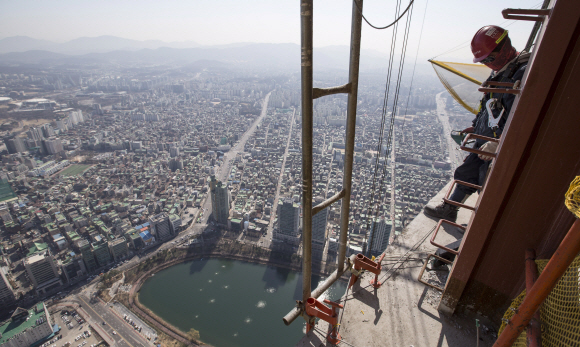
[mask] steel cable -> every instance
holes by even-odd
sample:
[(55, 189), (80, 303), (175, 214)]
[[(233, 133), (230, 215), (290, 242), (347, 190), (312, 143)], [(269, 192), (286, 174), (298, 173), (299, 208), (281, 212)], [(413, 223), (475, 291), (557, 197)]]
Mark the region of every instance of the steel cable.
[(394, 25), (404, 16), (406, 12), (410, 9), (414, 2), (414, 0), (411, 0), (408, 6), (393, 22), (385, 26), (381, 27), (376, 26), (370, 23), (367, 19), (362, 12), (361, 8), (359, 6), (356, 1), (353, 0), (354, 3), (361, 15), (365, 22), (370, 26), (375, 29), (380, 30), (386, 29)]
[[(395, 93), (392, 107), (389, 131), (387, 139), (387, 146), (385, 154), (385, 161), (382, 167), (382, 174), (379, 185), (378, 194), (378, 198), (376, 204), (375, 213), (372, 219), (376, 219), (382, 202), (384, 198), (382, 194), (382, 191), (387, 168), (388, 158), (391, 154), (393, 139), (395, 118), (398, 111), (398, 104), (400, 88), (402, 80), (402, 76), (408, 43), (408, 35), (409, 35), (413, 9), (412, 8), (407, 17), (404, 35), (398, 74), (397, 79)], [(374, 231), (368, 247), (370, 253), (372, 248), (377, 231)], [(391, 225), (391, 231), (395, 226), (396, 225)], [(390, 188), (394, 190), (394, 187)]]
[[(373, 180), (371, 192), (371, 198), (367, 210), (367, 219), (366, 230), (369, 231), (368, 217), (372, 211), (374, 199), (374, 195), (378, 171), (378, 167), (382, 150), (383, 135), (388, 103), (392, 72), (393, 61), (396, 44), (396, 41), (398, 29), (398, 25), (396, 25), (393, 32), (389, 57), (387, 76), (387, 80), (385, 86), (385, 90), (381, 118), (381, 124), (379, 134), (373, 177)], [(367, 253), (365, 249), (367, 234), (365, 234), (363, 245), (363, 254)], [(397, 17), (400, 7), (400, 1), (398, 0), (396, 10), (395, 17)]]

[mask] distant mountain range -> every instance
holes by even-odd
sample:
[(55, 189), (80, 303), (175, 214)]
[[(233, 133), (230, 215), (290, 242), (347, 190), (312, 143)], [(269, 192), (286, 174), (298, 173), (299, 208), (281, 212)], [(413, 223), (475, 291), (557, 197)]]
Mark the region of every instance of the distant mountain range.
[[(240, 43), (211, 46), (202, 46), (193, 41), (175, 42), (168, 43), (156, 40), (140, 41), (110, 36), (84, 37), (61, 43), (35, 39), (25, 36), (16, 36), (0, 39), (0, 65), (8, 66), (37, 65), (62, 65), (81, 66), (98, 64), (141, 65), (173, 65), (188, 69), (197, 70), (204, 68), (225, 69), (233, 67), (257, 67), (261, 68), (300, 71), (300, 46), (292, 43), (273, 44), (269, 43)], [(315, 71), (326, 69), (348, 70), (350, 50), (348, 46), (327, 46), (314, 49), (314, 63)], [(361, 70), (372, 70), (385, 69), (387, 65), (387, 55), (376, 51), (361, 50)]]
[(0, 54), (15, 52), (24, 52), (32, 50), (44, 50), (57, 53), (80, 55), (90, 53), (103, 53), (116, 50), (123, 50), (132, 51), (144, 49), (156, 49), (161, 47), (178, 48), (190, 48), (202, 46), (194, 41), (173, 42), (166, 42), (158, 40), (152, 40), (140, 41), (112, 36), (84, 37), (79, 38), (63, 43), (58, 43), (45, 40), (40, 40), (24, 36), (15, 36), (2, 39), (0, 39)]

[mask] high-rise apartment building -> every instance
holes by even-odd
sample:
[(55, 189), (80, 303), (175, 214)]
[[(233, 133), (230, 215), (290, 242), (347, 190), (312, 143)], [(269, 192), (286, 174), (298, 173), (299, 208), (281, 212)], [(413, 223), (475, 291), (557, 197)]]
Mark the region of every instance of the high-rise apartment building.
[(91, 245), (87, 240), (83, 239), (79, 241), (78, 241), (77, 245), (80, 251), (86, 268), (89, 273), (92, 272), (98, 268), (97, 262), (96, 262)]
[(111, 257), (107, 243), (103, 241), (101, 241), (92, 244), (93, 249), (93, 253), (99, 267), (102, 267), (108, 265), (111, 261)]
[(32, 281), (37, 294), (43, 294), (50, 290), (62, 285), (63, 284), (52, 256), (48, 249), (43, 251), (32, 254), (23, 260), (23, 263), (30, 279)]
[(27, 131), (27, 136), (28, 134), (29, 139), (37, 141), (39, 141), (43, 139), (43, 136), (42, 129), (38, 128), (31, 128), (31, 129)]
[(54, 154), (62, 152), (64, 149), (61, 140), (57, 138), (52, 138), (44, 140), (43, 139), (43, 143), (46, 150), (48, 154)]
[(295, 245), (299, 245), (300, 235), (300, 205), (291, 199), (284, 199), (279, 201), (277, 213), (278, 213), (278, 225), (277, 229), (274, 233), (274, 237), (279, 241), (283, 241)]
[(15, 137), (7, 139), (4, 140), (5, 143), (8, 151), (10, 154), (24, 152), (27, 150), (24, 139), (20, 137), (16, 136)]
[(69, 113), (69, 117), (73, 125), (84, 122), (84, 118), (81, 110), (75, 110), (77, 111), (72, 111)]
[[(370, 251), (371, 255), (379, 255), (385, 250), (388, 245), (390, 235), (392, 227), (392, 223), (391, 220), (388, 220), (383, 217), (379, 217), (374, 221), (372, 222), (371, 227), (367, 241), (367, 247), (370, 247)], [(370, 244), (372, 239), (372, 245)]]
[(131, 145), (132, 150), (138, 150), (142, 148), (142, 141), (133, 141), (132, 140)]
[(42, 124), (41, 128), (43, 135), (44, 138), (49, 138), (55, 135), (55, 134), (54, 130), (50, 124), (51, 123), (47, 123), (43, 125)]
[(175, 172), (177, 170), (183, 170), (184, 166), (183, 163), (183, 161), (177, 158), (173, 158), (175, 159), (171, 159), (169, 163), (169, 169), (173, 172)]
[(123, 238), (121, 237), (114, 240), (108, 242), (108, 244), (110, 252), (114, 259), (116, 261), (127, 254), (128, 250), (127, 241)]
[(163, 212), (154, 216), (149, 219), (151, 230), (158, 240), (165, 241), (173, 237), (174, 233), (172, 232), (169, 220), (168, 213)]
[(14, 303), (16, 299), (14, 291), (7, 277), (7, 268), (0, 267), (0, 308), (5, 307)]
[(228, 225), (229, 212), (230, 208), (231, 196), (227, 186), (220, 181), (215, 179), (215, 175), (211, 177), (210, 186), (212, 207), (212, 211), (214, 218), (218, 224), (224, 225)]
[[(312, 218), (312, 255), (314, 259), (322, 259), (323, 254), (326, 241), (326, 232), (328, 213), (328, 208), (326, 208), (316, 214)], [(316, 205), (323, 201), (322, 197), (321, 199), (315, 199), (314, 205)]]

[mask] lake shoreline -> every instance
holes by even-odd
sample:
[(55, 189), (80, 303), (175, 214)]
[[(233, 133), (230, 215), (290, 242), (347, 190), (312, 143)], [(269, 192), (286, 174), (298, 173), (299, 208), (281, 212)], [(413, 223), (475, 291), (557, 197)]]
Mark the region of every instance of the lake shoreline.
[[(217, 253), (200, 253), (202, 254), (191, 255), (175, 259), (171, 259), (163, 263), (157, 265), (151, 269), (139, 275), (133, 284), (129, 293), (129, 308), (144, 318), (149, 323), (179, 341), (189, 346), (211, 346), (200, 341), (191, 341), (190, 337), (184, 332), (157, 315), (139, 301), (139, 292), (143, 284), (151, 277), (160, 271), (164, 270), (176, 265), (202, 259), (218, 259), (231, 260), (276, 267), (291, 270), (298, 272), (302, 271), (301, 266), (279, 262), (274, 260), (249, 257), (231, 254)], [(312, 273), (321, 276), (328, 276), (328, 273), (318, 271)], [(289, 312), (293, 307), (288, 307)]]

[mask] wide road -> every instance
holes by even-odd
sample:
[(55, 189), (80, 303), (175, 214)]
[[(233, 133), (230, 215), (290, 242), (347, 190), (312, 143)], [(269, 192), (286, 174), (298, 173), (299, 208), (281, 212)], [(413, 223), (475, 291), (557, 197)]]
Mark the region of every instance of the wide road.
[(253, 135), (257, 128), (260, 123), (267, 113), (267, 107), (269, 102), (270, 92), (265, 97), (262, 104), (262, 108), (260, 116), (259, 116), (232, 149), (224, 154), (224, 159), (222, 165), (221, 165), (217, 175), (216, 175), (218, 180), (225, 181), (230, 172), (232, 161), (236, 156), (239, 152), (244, 152), (245, 145), (248, 139)]
[[(116, 346), (123, 347), (143, 347), (152, 345), (127, 323), (110, 309), (103, 302), (97, 298), (88, 298), (82, 292), (67, 299), (81, 305), (82, 309), (90, 316), (90, 324), (96, 325), (113, 339)], [(112, 334), (114, 330), (117, 334)], [(105, 325), (101, 324), (105, 321)]]
[(452, 129), (450, 127), (448, 114), (446, 108), (446, 99), (442, 97), (443, 92), (436, 95), (437, 113), (438, 118), (443, 126), (443, 138), (447, 145), (449, 155), (449, 159), (451, 164), (451, 170), (454, 171), (456, 167), (462, 164), (464, 157), (464, 153), (459, 148), (456, 142), (451, 138), (450, 134)]
[[(260, 114), (231, 150), (224, 154), (223, 161), (216, 173), (216, 179), (225, 182), (231, 170), (231, 166), (238, 153), (244, 152), (245, 145), (248, 139), (252, 136), (267, 113), (267, 109), (271, 92), (269, 92), (264, 98), (262, 105), (262, 109)], [(190, 225), (186, 230), (179, 233), (177, 240), (182, 238), (187, 239), (189, 235), (198, 234), (207, 228), (208, 218), (212, 211), (210, 193), (209, 190), (201, 204), (200, 213), (203, 212), (203, 215), (199, 223), (195, 222)], [(176, 246), (170, 242), (166, 242), (157, 249), (159, 250), (163, 250)], [(197, 219), (197, 215), (193, 220)]]
[(259, 245), (264, 247), (269, 248), (272, 242), (273, 234), (274, 221), (277, 215), (277, 210), (280, 192), (287, 158), (290, 142), (292, 138), (293, 127), (296, 114), (296, 109), (294, 108), (292, 117), (291, 117), (289, 130), (288, 134), (288, 138), (284, 154), (277, 186), (274, 201), (272, 208), (270, 222), (265, 237), (261, 238), (260, 242), (263, 242)]
[[(223, 161), (216, 175), (216, 179), (226, 182), (231, 170), (233, 163), (233, 161), (239, 153), (244, 152), (245, 145), (248, 139), (253, 135), (256, 130), (258, 125), (260, 124), (267, 113), (267, 108), (271, 92), (265, 96), (262, 105), (261, 114), (239, 140), (232, 149), (224, 154)], [(201, 207), (204, 209), (204, 215), (200, 222), (194, 225), (195, 232), (200, 232), (206, 228), (209, 216), (212, 213), (210, 192), (208, 192), (205, 200)]]

